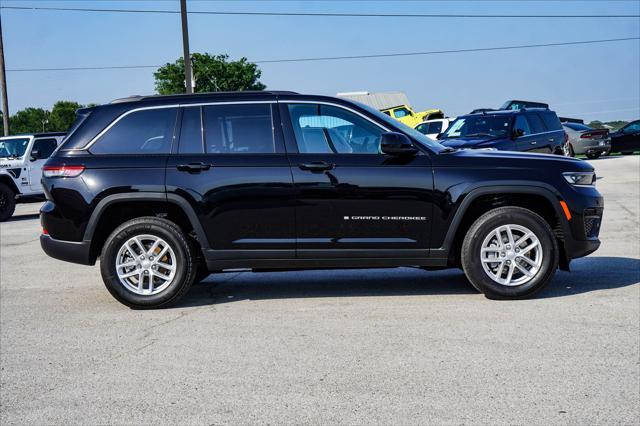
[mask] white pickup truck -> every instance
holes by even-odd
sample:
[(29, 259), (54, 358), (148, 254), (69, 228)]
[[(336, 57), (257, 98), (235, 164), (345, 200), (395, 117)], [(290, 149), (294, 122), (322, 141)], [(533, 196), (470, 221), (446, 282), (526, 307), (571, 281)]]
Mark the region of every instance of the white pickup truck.
[(44, 133), (17, 135), (0, 138), (0, 222), (6, 221), (13, 215), (16, 202), (44, 196), (40, 181), (42, 176), (42, 167), (45, 162), (65, 137), (66, 133)]

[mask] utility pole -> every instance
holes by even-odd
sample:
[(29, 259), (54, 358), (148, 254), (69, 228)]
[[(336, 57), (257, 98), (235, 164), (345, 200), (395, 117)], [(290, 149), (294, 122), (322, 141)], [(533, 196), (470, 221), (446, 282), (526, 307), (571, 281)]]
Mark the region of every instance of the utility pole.
[(188, 26), (187, 17), (186, 0), (180, 0), (181, 15), (182, 27), (183, 49), (184, 64), (186, 93), (193, 93), (191, 61), (189, 49)]
[(2, 96), (2, 108), (3, 122), (4, 136), (9, 136), (9, 113), (7, 91), (6, 79), (5, 66), (3, 44), (2, 38), (2, 34), (1, 17), (0, 18), (0, 81)]

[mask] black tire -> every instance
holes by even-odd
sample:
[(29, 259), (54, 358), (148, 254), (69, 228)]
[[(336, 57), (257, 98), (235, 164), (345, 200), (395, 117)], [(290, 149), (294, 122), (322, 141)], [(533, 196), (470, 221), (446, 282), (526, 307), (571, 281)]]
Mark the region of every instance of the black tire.
[(11, 188), (4, 183), (0, 183), (0, 222), (3, 222), (11, 218), (15, 210), (16, 201), (15, 198), (15, 194)]
[[(516, 299), (529, 297), (546, 286), (553, 276), (558, 266), (559, 250), (557, 241), (549, 224), (540, 216), (530, 210), (518, 207), (502, 207), (487, 212), (474, 222), (465, 236), (462, 248), (461, 257), (463, 269), (471, 284), (488, 298), (493, 299)], [(538, 239), (541, 246), (542, 260), (539, 270), (532, 279), (520, 285), (512, 286), (503, 285), (494, 281), (483, 268), (480, 253), (485, 238), (494, 230), (500, 226), (509, 224), (522, 226), (532, 231)]]
[(600, 157), (602, 153), (600, 152), (596, 152), (598, 153), (587, 153), (586, 156), (587, 158), (592, 159), (596, 159)]
[[(115, 229), (107, 239), (102, 250), (100, 262), (100, 267), (103, 280), (109, 292), (120, 302), (134, 309), (147, 309), (167, 307), (175, 303), (187, 293), (195, 278), (197, 270), (197, 263), (193, 247), (188, 241), (186, 236), (175, 223), (165, 219), (154, 217), (141, 217), (126, 222)], [(159, 293), (151, 295), (140, 295), (128, 289), (120, 281), (117, 274), (115, 263), (118, 252), (125, 242), (134, 236), (143, 234), (151, 235), (162, 239), (167, 242), (175, 254), (176, 266), (175, 276), (169, 285)]]

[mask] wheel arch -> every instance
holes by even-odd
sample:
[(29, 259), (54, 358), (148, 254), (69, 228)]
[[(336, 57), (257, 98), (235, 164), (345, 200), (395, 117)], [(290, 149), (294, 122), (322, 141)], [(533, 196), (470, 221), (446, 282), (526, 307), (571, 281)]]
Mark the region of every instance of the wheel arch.
[(204, 230), (195, 212), (187, 200), (175, 194), (157, 193), (138, 193), (112, 194), (101, 200), (93, 211), (88, 222), (83, 239), (90, 244), (90, 257), (93, 262), (98, 256), (106, 239), (115, 228), (126, 221), (136, 217), (152, 215), (166, 218), (176, 223), (186, 233), (192, 235), (199, 245), (198, 249), (205, 250), (210, 248)]
[(558, 241), (560, 249), (561, 268), (568, 269), (569, 260), (566, 255), (563, 242), (565, 234), (570, 232), (563, 214), (562, 208), (559, 202), (562, 198), (555, 188), (543, 183), (533, 184), (496, 185), (476, 186), (465, 195), (455, 213), (444, 239), (442, 246), (435, 251), (441, 253), (440, 257), (447, 257), (450, 263), (455, 265), (459, 264), (461, 242), (468, 229), (479, 216), (492, 209), (509, 205), (527, 208), (543, 217), (551, 226)]
[(0, 183), (4, 184), (10, 188), (14, 193), (15, 194), (20, 194), (20, 192), (16, 185), (14, 181), (8, 174), (4, 173), (0, 174)]

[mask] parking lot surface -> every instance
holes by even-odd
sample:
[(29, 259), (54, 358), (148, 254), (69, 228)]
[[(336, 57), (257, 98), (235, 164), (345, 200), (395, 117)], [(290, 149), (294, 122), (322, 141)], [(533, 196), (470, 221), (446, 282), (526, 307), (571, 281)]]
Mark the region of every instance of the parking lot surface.
[(551, 285), (531, 301), (490, 301), (474, 291), (459, 270), (431, 272), (408, 268), (375, 270), (312, 271), (256, 274), (247, 272), (211, 275), (205, 283), (195, 286), (177, 308), (152, 311), (133, 311), (114, 301), (102, 284), (98, 268), (60, 262), (46, 256), (39, 247), (38, 204), (20, 204), (13, 220), (0, 224), (0, 424), (23, 424), (278, 423), (333, 423), (580, 424), (608, 423), (639, 424), (640, 414), (640, 156), (607, 157), (592, 161), (600, 178), (598, 187), (605, 197), (605, 215), (601, 233), (602, 246), (595, 254), (572, 263), (573, 272), (558, 272)]

